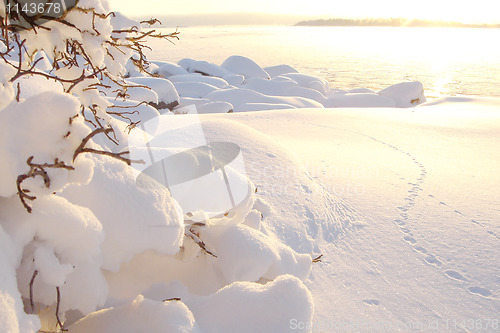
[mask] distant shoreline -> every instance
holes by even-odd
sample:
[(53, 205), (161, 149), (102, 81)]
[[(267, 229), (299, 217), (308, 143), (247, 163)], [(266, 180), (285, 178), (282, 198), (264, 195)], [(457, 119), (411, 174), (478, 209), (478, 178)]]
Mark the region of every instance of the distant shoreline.
[(381, 19), (352, 19), (335, 18), (331, 19), (322, 19), (302, 21), (295, 24), (294, 26), (310, 26), (314, 27), (316, 26), (320, 27), (331, 26), (357, 26), (380, 27), (437, 27), (460, 28), (500, 28), (500, 24), (469, 24), (458, 22), (423, 20), (416, 19), (410, 20), (401, 18)]

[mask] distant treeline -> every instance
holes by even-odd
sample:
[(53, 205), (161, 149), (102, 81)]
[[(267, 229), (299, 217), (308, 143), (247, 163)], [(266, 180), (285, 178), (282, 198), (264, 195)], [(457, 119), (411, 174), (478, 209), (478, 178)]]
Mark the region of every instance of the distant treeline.
[(457, 22), (422, 20), (417, 19), (411, 20), (401, 18), (379, 19), (365, 18), (367, 19), (353, 19), (335, 18), (333, 19), (323, 19), (304, 21), (299, 22), (294, 26), (365, 26), (410, 27), (443, 27), (476, 28), (500, 28), (500, 24), (492, 25), (494, 24), (468, 24)]

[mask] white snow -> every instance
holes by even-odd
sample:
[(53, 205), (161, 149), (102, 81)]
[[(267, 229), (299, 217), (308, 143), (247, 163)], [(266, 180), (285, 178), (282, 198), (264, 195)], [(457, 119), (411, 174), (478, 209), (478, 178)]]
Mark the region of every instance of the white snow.
[[(66, 37), (82, 43), (96, 66), (107, 66), (110, 77), (86, 79), (74, 86), (37, 76), (25, 76), (10, 82), (17, 70), (0, 60), (0, 277), (0, 332), (59, 331), (55, 311), (70, 332), (174, 332), (213, 333), (379, 331), (474, 331), (462, 325), (473, 317), (475, 328), (498, 320), (500, 292), (498, 265), (500, 259), (499, 188), (500, 99), (451, 96), (427, 102), (420, 82), (401, 82), (376, 93), (361, 87), (342, 92), (321, 77), (300, 73), (286, 64), (263, 68), (248, 57), (230, 56), (221, 65), (187, 58), (177, 64), (152, 61), (148, 69), (164, 77), (150, 77), (133, 68), (130, 56), (137, 57), (131, 50), (109, 47), (109, 38), (121, 35), (112, 29), (127, 29), (139, 24), (121, 15), (104, 18), (80, 11), (71, 11), (65, 19), (83, 29), (71, 29), (58, 22), (47, 23), (52, 30), (24, 31), (28, 50), (45, 59), (37, 69), (65, 79), (78, 79), (85, 71), (79, 66), (52, 70), (50, 62), (65, 46)], [(90, 107), (96, 119), (114, 128), (113, 142), (101, 134), (91, 138), (86, 147), (117, 153), (131, 152), (132, 166), (105, 155), (73, 153), (94, 127), (82, 115), (90, 116)], [(78, 6), (103, 12), (108, 4), (99, 0), (81, 0)], [(112, 81), (129, 73), (125, 84), (140, 85), (123, 90), (122, 98), (112, 93), (125, 88)], [(24, 188), (32, 209), (30, 214), (18, 198)], [(36, 171), (35, 175), (17, 185), (18, 176)], [(174, 110), (161, 113), (153, 107), (163, 103)], [(59, 162), (76, 169), (52, 168), (47, 164)], [(130, 121), (137, 125), (135, 129), (126, 128)]]
[(271, 79), (268, 73), (252, 60), (246, 57), (233, 55), (235, 56), (231, 56), (224, 61), (221, 66), (231, 72), (237, 74), (243, 75), (246, 79), (253, 78)]
[(284, 74), (294, 73), (298, 73), (298, 71), (294, 68), (288, 65), (285, 64), (279, 65), (267, 67), (262, 68), (269, 74), (270, 78), (274, 78), (280, 76)]
[(389, 97), (395, 100), (396, 104), (396, 107), (409, 107), (417, 105), (425, 102), (426, 100), (424, 93), (424, 88), (421, 82), (403, 82), (398, 84), (393, 85), (378, 92), (379, 95)]
[(127, 79), (128, 81), (148, 87), (152, 89), (158, 96), (158, 101), (163, 102), (168, 105), (174, 102), (179, 102), (179, 96), (173, 84), (168, 80), (160, 78), (148, 77), (132, 77)]
[(170, 76), (177, 75), (183, 75), (188, 74), (188, 71), (182, 67), (176, 64), (165, 62), (153, 62), (158, 66), (159, 66), (155, 73), (164, 76), (165, 78), (169, 78)]

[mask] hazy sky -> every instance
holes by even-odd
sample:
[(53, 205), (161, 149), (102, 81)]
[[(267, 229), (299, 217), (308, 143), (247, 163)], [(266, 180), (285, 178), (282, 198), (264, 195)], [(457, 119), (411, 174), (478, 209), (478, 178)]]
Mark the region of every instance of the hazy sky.
[(120, 11), (130, 16), (173, 15), (220, 13), (226, 12), (250, 12), (300, 15), (330, 17), (395, 17), (429, 19), (452, 20), (468, 23), (480, 22), (491, 23), (500, 23), (500, 0), (470, 0), (466, 1), (454, 0), (306, 0), (182, 0), (178, 1), (160, 0), (108, 0), (112, 10)]

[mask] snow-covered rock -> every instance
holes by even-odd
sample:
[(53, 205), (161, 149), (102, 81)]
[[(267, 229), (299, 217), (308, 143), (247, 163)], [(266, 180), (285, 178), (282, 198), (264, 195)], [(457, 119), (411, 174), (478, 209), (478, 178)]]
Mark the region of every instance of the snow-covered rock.
[(372, 94), (376, 93), (376, 92), (370, 89), (366, 88), (356, 88), (348, 90), (348, 93), (365, 93)]
[(188, 74), (188, 71), (184, 68), (176, 64), (167, 62), (153, 62), (160, 67), (154, 72), (166, 78), (168, 78), (173, 75), (181, 75)]
[(122, 100), (108, 99), (114, 104), (106, 109), (107, 113), (110, 114), (117, 119), (125, 122), (132, 123), (144, 122), (159, 116), (160, 112), (154, 107), (148, 104), (142, 103), (138, 101), (132, 100)]
[(229, 75), (232, 74), (231, 71), (229, 71), (223, 67), (217, 65), (206, 61), (195, 61), (190, 64), (189, 68), (189, 72), (194, 73), (198, 73), (204, 75), (210, 76), (221, 77), (221, 78)]
[(190, 67), (196, 60), (188, 58), (183, 58), (185, 59), (179, 60), (177, 64), (182, 67), (188, 71)]
[(284, 74), (295, 73), (299, 73), (296, 69), (288, 65), (284, 64), (280, 65), (272, 66), (268, 67), (264, 67), (264, 70), (269, 74), (271, 78), (274, 78), (280, 76)]
[(395, 107), (396, 105), (395, 101), (389, 97), (383, 96), (377, 94), (369, 93), (350, 93), (346, 94), (336, 94), (330, 95), (324, 104), (324, 106), (328, 108), (343, 107)]
[(236, 112), (240, 112), (239, 106), (248, 103), (282, 104), (286, 104), (297, 108), (301, 107), (322, 108), (323, 105), (313, 100), (305, 98), (299, 97), (273, 96), (268, 96), (249, 89), (245, 89), (229, 88), (231, 89), (217, 90), (205, 96), (207, 98), (213, 101), (224, 101), (230, 103), (234, 106)]
[(206, 83), (200, 82), (174, 82), (174, 85), (180, 97), (200, 98), (204, 97), (210, 93), (217, 90), (217, 87)]
[(216, 113), (230, 113), (234, 111), (234, 108), (232, 104), (225, 102), (211, 102), (203, 104), (197, 105), (197, 111), (199, 114)]
[(423, 86), (421, 82), (416, 81), (414, 82), (404, 82), (390, 86), (378, 92), (379, 95), (388, 97), (394, 99), (396, 107), (410, 107), (418, 105), (426, 102), (426, 98), (424, 94), (424, 90)]
[(330, 90), (330, 87), (328, 81), (322, 78), (315, 76), (306, 74), (298, 73), (289, 73), (281, 75), (282, 76), (291, 79), (298, 83), (300, 86), (317, 90), (323, 94), (327, 94)]
[(151, 88), (158, 96), (158, 105), (153, 105), (158, 109), (167, 109), (171, 110), (179, 104), (179, 100), (180, 98), (173, 84), (169, 80), (160, 78), (150, 77), (133, 77), (126, 80)]
[(223, 79), (227, 81), (229, 85), (236, 86), (242, 85), (245, 80), (245, 78), (243, 75), (235, 74), (230, 74), (232, 75), (225, 76)]
[(257, 78), (270, 79), (269, 74), (256, 63), (252, 60), (246, 57), (240, 56), (231, 56), (224, 61), (221, 66), (230, 72), (237, 74), (243, 75), (246, 79), (253, 78)]
[(302, 97), (314, 100), (322, 104), (326, 101), (325, 96), (318, 91), (313, 89), (303, 87), (298, 85), (295, 81), (286, 79), (275, 79), (267, 80), (259, 78), (252, 78), (247, 80), (243, 87), (249, 89), (259, 92), (266, 95), (275, 96), (281, 96)]
[(218, 88), (223, 88), (228, 86), (228, 82), (222, 78), (210, 76), (204, 76), (200, 74), (196, 73), (189, 73), (191, 74), (179, 75), (174, 75), (169, 77), (168, 80), (175, 84), (181, 82), (197, 82), (209, 84)]

